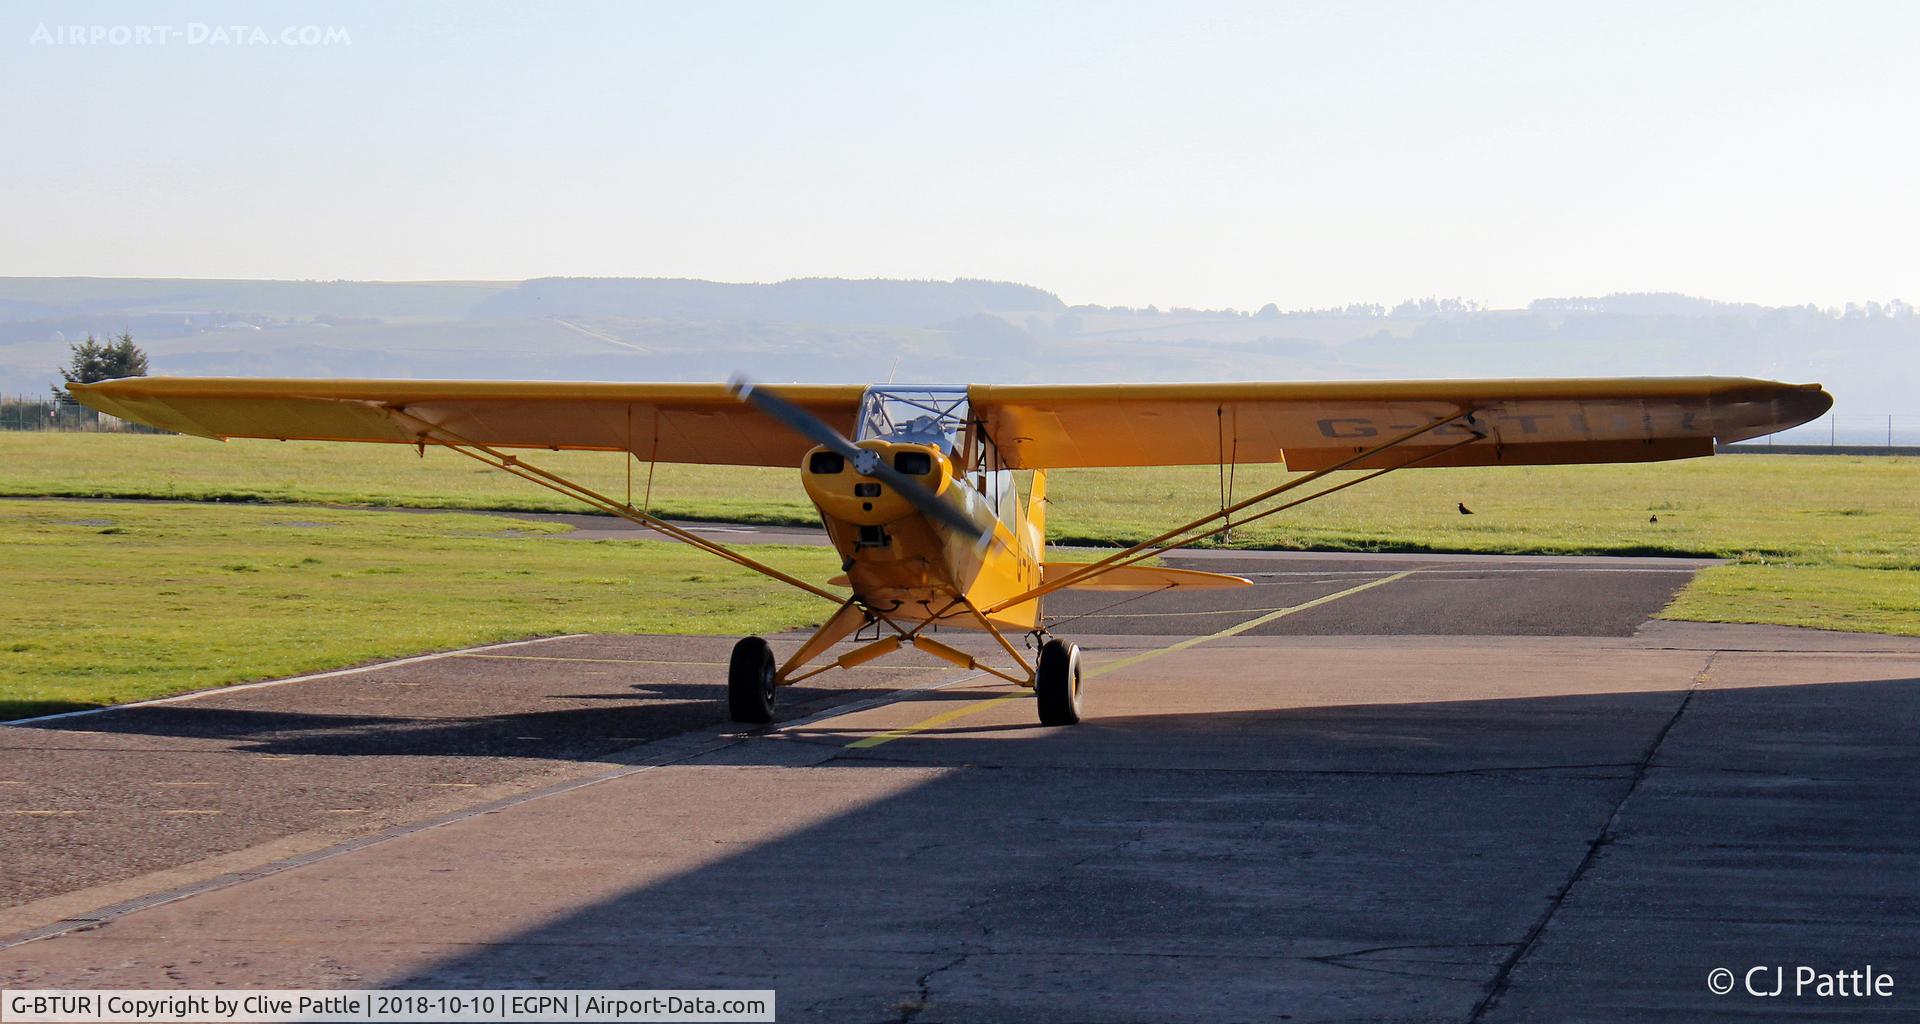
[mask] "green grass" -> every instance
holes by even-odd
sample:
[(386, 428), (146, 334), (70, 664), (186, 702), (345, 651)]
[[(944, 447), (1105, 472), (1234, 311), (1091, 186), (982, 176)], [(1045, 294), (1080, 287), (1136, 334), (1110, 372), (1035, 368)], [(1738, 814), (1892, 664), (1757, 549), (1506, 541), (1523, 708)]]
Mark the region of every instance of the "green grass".
[(1741, 565), (1712, 569), (1698, 576), (1661, 615), (1665, 618), (1695, 621), (1765, 623), (1914, 636), (1920, 634), (1920, 572), (1802, 565)]
[[(55, 496), (101, 498), (161, 498), (201, 501), (362, 504), (394, 507), (578, 512), (587, 510), (578, 503), (441, 448), (421, 454), (406, 446), (236, 440), (225, 444), (183, 436), (157, 435), (0, 432), (0, 496)], [(797, 484), (797, 470), (661, 465), (655, 475), (653, 510), (664, 515), (781, 524), (819, 522)], [(528, 460), (624, 499), (630, 478), (619, 456), (596, 453), (542, 452), (527, 455)], [(648, 466), (633, 466), (632, 485), (635, 505), (645, 501)]]
[[(1730, 558), (1735, 564), (1703, 574), (1665, 614), (1697, 620), (1772, 623), (1920, 635), (1920, 459), (1754, 455), (1646, 465), (1425, 470), (1393, 475), (1234, 532), (1235, 545), (1323, 550), (1706, 555)], [(0, 495), (110, 496), (580, 512), (569, 500), (444, 451), (379, 446), (237, 441), (222, 445), (194, 438), (100, 434), (0, 434)], [(1155, 470), (1057, 471), (1050, 480), (1050, 531), (1057, 542), (1108, 543), (1142, 538), (1219, 504), (1219, 474), (1210, 466)], [(816, 523), (793, 470), (661, 465), (653, 481), (652, 508), (669, 516), (781, 523)], [(629, 469), (618, 456), (539, 452), (527, 458), (624, 498)], [(1287, 478), (1281, 467), (1255, 466), (1239, 469), (1234, 489), (1241, 498)], [(643, 501), (648, 466), (633, 466), (633, 499)], [(1477, 515), (1458, 516), (1455, 502), (1466, 502)]]
[[(588, 631), (740, 634), (793, 627), (821, 620), (832, 606), (690, 549), (666, 542), (573, 542), (541, 537), (567, 528), (471, 515), (242, 507), (210, 511), (202, 505), (0, 501), (0, 719), (134, 700), (221, 684), (336, 668), (377, 659), (538, 635)], [(821, 579), (834, 571), (832, 552), (817, 548), (757, 547), (754, 552), (790, 572)]]
[[(1236, 546), (1327, 550), (1712, 556), (1730, 559), (1731, 564), (1701, 572), (1661, 616), (1696, 621), (1759, 623), (1920, 636), (1920, 458), (1750, 455), (1642, 465), (1448, 469), (1393, 474), (1235, 532)], [(1105, 470), (1063, 474), (1051, 512), (1064, 532), (1104, 543), (1149, 536), (1176, 510), (1219, 506), (1217, 475), (1212, 467), (1147, 474), (1137, 470)], [(1280, 469), (1259, 467), (1240, 474), (1235, 491), (1244, 497), (1287, 478)], [(1463, 502), (1477, 514), (1462, 517), (1455, 505)]]
[[(1234, 532), (1236, 546), (1325, 550), (1708, 555), (1760, 562), (1912, 569), (1920, 553), (1920, 459), (1808, 456), (1725, 456), (1645, 465), (1422, 470), (1389, 476)], [(177, 436), (0, 433), (0, 496), (138, 497), (195, 500), (578, 512), (583, 505), (446, 451), (372, 445), (239, 441), (224, 444)], [(1156, 469), (1058, 471), (1050, 481), (1050, 533), (1059, 543), (1113, 543), (1142, 538), (1220, 504), (1215, 466)], [(654, 473), (652, 508), (660, 514), (697, 519), (813, 524), (819, 520), (799, 489), (797, 470), (661, 464)], [(627, 471), (618, 455), (540, 452), (526, 458), (624, 499)], [(1250, 466), (1238, 469), (1234, 494), (1245, 497), (1288, 478), (1282, 467)], [(648, 466), (634, 466), (634, 501), (644, 501)], [(1476, 509), (1472, 518), (1456, 514), (1456, 501)]]
[[(1235, 545), (1322, 550), (1684, 555), (1722, 557), (1751, 562), (1913, 569), (1920, 558), (1920, 459), (1808, 456), (1721, 456), (1708, 459), (1641, 465), (1441, 469), (1394, 474), (1234, 532)], [(1172, 511), (1219, 505), (1214, 469), (1199, 471), (1102, 470), (1065, 474), (1051, 513), (1072, 533), (1107, 542), (1147, 533), (1164, 524)], [(1261, 467), (1241, 473), (1236, 492), (1243, 497), (1287, 478), (1283, 472)], [(1460, 516), (1455, 504), (1464, 502), (1477, 514)]]

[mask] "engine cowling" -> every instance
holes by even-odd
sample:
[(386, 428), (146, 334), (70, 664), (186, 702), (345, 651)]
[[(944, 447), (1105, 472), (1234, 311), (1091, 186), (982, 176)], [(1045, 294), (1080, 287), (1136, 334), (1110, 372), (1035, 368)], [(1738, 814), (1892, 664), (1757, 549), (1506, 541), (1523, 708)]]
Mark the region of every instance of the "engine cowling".
[[(885, 525), (918, 513), (914, 505), (879, 479), (862, 474), (855, 462), (822, 445), (809, 450), (802, 464), (803, 485), (809, 497), (825, 516), (859, 525)], [(856, 442), (858, 448), (869, 451), (899, 472), (914, 478), (936, 496), (943, 495), (953, 482), (953, 464), (937, 447), (891, 441), (876, 438)]]

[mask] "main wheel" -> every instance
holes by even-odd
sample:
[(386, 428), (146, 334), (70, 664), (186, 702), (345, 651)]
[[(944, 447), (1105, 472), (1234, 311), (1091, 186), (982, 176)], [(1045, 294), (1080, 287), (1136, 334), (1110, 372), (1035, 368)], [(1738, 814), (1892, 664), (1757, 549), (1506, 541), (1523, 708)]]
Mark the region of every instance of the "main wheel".
[(1077, 644), (1054, 639), (1046, 642), (1040, 649), (1035, 686), (1040, 721), (1044, 725), (1071, 725), (1081, 721), (1081, 677), (1080, 652)]
[(732, 651), (729, 665), (728, 688), (728, 702), (732, 720), (739, 723), (764, 724), (773, 721), (776, 664), (770, 645), (762, 637), (750, 636), (738, 641)]

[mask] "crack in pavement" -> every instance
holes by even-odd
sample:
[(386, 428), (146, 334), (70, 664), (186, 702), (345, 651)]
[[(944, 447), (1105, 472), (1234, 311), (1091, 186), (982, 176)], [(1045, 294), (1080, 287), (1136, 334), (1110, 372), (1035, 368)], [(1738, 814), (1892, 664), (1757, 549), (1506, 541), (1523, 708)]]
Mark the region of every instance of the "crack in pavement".
[[(891, 1024), (912, 1024), (913, 1020), (930, 1007), (933, 981), (937, 976), (960, 966), (975, 955), (1007, 955), (986, 946), (984, 941), (993, 937), (993, 929), (984, 922), (975, 922), (983, 941), (978, 945), (961, 942), (948, 951), (954, 953), (954, 959), (921, 975), (916, 982), (917, 996), (895, 1005), (901, 1016)], [(1103, 857), (1119, 854), (1128, 847), (1144, 841), (1150, 829), (1141, 825), (1131, 835), (1109, 846), (1097, 846), (1053, 874), (1053, 879), (1069, 878), (1084, 866)], [(955, 911), (955, 916), (964, 919), (997, 897), (997, 893), (990, 889), (967, 902)], [(1185, 954), (1152, 954), (1180, 958)], [(1032, 955), (1030, 951), (1023, 951), (1015, 955)]]
[[(1517, 943), (1504, 942), (1500, 943), (1461, 943), (1415, 944), (1380, 946), (1340, 953), (1326, 954), (1296, 958), (1347, 970), (1395, 976), (1419, 978), (1445, 977), (1450, 980), (1471, 981), (1472, 976), (1458, 976), (1442, 972), (1438, 974), (1404, 969), (1396, 970), (1367, 963), (1352, 963), (1346, 962), (1379, 953), (1405, 951), (1430, 950), (1504, 949), (1514, 947)], [(1391, 959), (1387, 963), (1422, 964), (1443, 967), (1457, 966), (1471, 968), (1484, 968), (1484, 961), (1460, 960)]]
[(1639, 790), (1668, 736), (1686, 712), (1722, 651), (1709, 652), (1704, 664), (1693, 676), (1683, 698), (1673, 713), (1656, 734), (1639, 760), (1637, 768), (1629, 784), (1603, 823), (1597, 835), (1590, 841), (1586, 852), (1512, 955), (1501, 966), (1467, 1019), (1467, 1024), (1478, 1024), (1507, 991), (1514, 970), (1532, 951), (1573, 888), (1579, 883), (1598, 858), (1600, 851), (1612, 841), (1617, 823), (1626, 805)]
[(911, 1024), (914, 1018), (925, 1011), (930, 1006), (930, 995), (933, 978), (940, 974), (959, 966), (972, 956), (973, 952), (960, 952), (949, 962), (931, 969), (924, 973), (916, 980), (917, 998), (903, 1001), (896, 1005), (899, 1016), (894, 1024)]

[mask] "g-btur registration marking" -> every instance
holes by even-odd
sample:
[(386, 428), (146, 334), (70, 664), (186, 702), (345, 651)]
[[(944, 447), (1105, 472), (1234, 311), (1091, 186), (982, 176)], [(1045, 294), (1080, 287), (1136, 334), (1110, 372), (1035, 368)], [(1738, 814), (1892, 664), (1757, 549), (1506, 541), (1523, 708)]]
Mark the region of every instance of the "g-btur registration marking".
[[(1489, 427), (1501, 432), (1525, 436), (1553, 435), (1566, 437), (1635, 436), (1648, 432), (1650, 425), (1645, 417), (1623, 410), (1598, 423), (1585, 412), (1560, 414), (1501, 412), (1484, 413), (1477, 416), (1478, 426), (1462, 423), (1451, 423), (1435, 428), (1431, 433), (1436, 436), (1467, 437)], [(1382, 425), (1369, 417), (1332, 417), (1316, 420), (1316, 427), (1321, 436), (1335, 441), (1371, 438), (1415, 429), (1423, 424), (1395, 422)], [(1694, 410), (1681, 410), (1672, 422), (1660, 424), (1664, 429), (1690, 434), (1700, 432)]]

